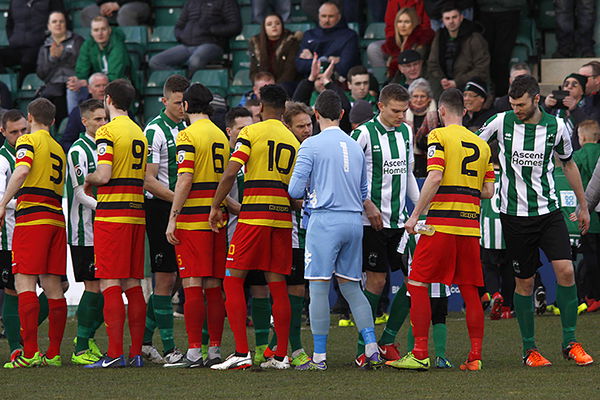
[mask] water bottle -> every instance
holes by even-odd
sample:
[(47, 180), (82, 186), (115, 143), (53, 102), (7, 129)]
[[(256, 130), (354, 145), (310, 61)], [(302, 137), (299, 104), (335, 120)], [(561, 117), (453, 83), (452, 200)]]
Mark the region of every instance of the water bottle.
[(415, 231), (419, 234), (428, 236), (432, 236), (435, 232), (435, 230), (434, 226), (425, 224), (423, 223), (418, 223), (415, 227)]

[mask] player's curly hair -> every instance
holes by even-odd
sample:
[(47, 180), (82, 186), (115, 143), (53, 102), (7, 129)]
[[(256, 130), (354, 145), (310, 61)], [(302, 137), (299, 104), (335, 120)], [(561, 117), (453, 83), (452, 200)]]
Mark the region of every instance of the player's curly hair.
[(260, 90), (260, 98), (263, 105), (273, 109), (282, 111), (285, 110), (285, 106), (288, 96), (285, 90), (281, 86), (273, 84), (263, 86)]
[(539, 94), (540, 90), (539, 85), (535, 77), (528, 75), (523, 75), (516, 77), (510, 86), (508, 94), (510, 98), (517, 99), (521, 97), (527, 92), (532, 98)]

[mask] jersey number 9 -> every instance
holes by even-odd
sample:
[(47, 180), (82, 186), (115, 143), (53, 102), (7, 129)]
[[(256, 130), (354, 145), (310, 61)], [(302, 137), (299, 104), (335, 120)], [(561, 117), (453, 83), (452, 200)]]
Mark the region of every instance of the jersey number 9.
[(132, 143), (132, 155), (135, 160), (137, 160), (137, 162), (132, 163), (132, 168), (133, 170), (137, 170), (142, 169), (144, 153), (144, 142), (140, 140), (133, 140)]

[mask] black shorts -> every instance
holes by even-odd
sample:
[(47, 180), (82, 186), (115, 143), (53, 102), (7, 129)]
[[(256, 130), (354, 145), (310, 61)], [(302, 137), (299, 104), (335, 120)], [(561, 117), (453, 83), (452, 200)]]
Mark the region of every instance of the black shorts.
[(571, 249), (568, 230), (561, 211), (557, 210), (551, 213), (539, 216), (523, 217), (500, 214), (501, 223), (507, 250), (508, 260), (512, 265), (515, 278), (526, 279), (532, 277), (541, 265), (539, 249), (543, 250), (548, 260), (571, 260)]
[(91, 281), (98, 280), (95, 277), (95, 267), (94, 250), (93, 246), (75, 246), (71, 245), (70, 248), (74, 274), (76, 282)]
[(12, 252), (9, 250), (0, 250), (0, 289), (4, 289), (15, 290), (14, 276), (12, 272)]
[(146, 199), (144, 204), (146, 219), (146, 229), (149, 245), (151, 268), (152, 273), (163, 272), (170, 273), (178, 271), (174, 246), (167, 241), (165, 232), (167, 228), (171, 206), (171, 203), (158, 199)]
[(287, 285), (304, 285), (306, 281), (304, 278), (304, 271), (305, 267), (304, 262), (304, 256), (305, 252), (304, 249), (296, 248), (292, 248), (292, 267), (290, 275), (287, 275), (286, 278)]
[(363, 233), (363, 271), (367, 271), (385, 273), (389, 270), (394, 271), (402, 269), (406, 276), (408, 272), (403, 261), (402, 255), (396, 251), (405, 229), (397, 229), (385, 228), (379, 231), (374, 230), (371, 226), (365, 226)]
[(487, 265), (503, 265), (509, 262), (506, 250), (502, 249), (486, 249), (482, 247), (480, 252), (482, 264)]
[[(439, 298), (430, 298), (431, 315), (432, 317), (431, 321), (433, 325), (442, 323), (446, 324), (446, 319), (448, 312), (448, 297), (441, 297)], [(409, 296), (409, 300), (411, 299)]]

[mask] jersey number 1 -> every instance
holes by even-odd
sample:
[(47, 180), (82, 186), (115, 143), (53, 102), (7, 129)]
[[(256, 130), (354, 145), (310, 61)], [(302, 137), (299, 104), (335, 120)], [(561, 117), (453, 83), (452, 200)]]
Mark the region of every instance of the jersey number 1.
[(473, 149), (473, 154), (464, 158), (462, 162), (462, 166), (461, 173), (468, 176), (475, 177), (477, 176), (477, 170), (467, 169), (468, 164), (474, 162), (478, 160), (480, 156), (480, 152), (479, 148), (476, 144), (462, 141), (462, 146), (467, 149)]

